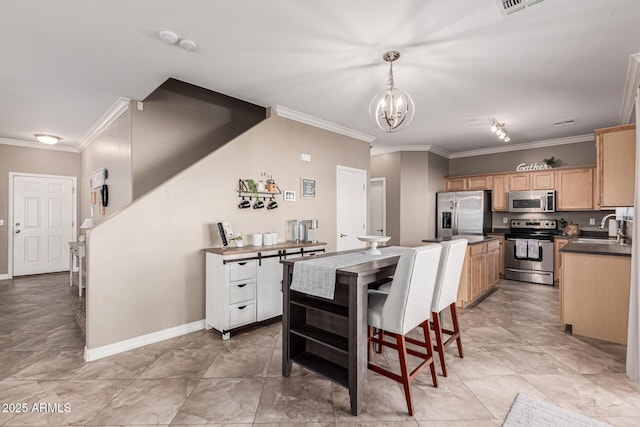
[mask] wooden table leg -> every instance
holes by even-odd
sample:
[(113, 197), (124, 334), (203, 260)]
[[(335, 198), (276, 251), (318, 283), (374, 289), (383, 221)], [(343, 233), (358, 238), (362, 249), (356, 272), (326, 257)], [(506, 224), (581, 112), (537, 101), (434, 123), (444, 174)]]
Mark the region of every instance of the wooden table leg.
[(290, 354), (290, 293), (289, 289), (293, 270), (293, 265), (283, 264), (283, 276), (282, 285), (283, 303), (282, 326), (282, 375), (286, 377), (290, 376), (292, 368), (292, 364)]
[(358, 277), (352, 276), (349, 279), (349, 390), (351, 409), (351, 413), (356, 416), (360, 414), (362, 409), (363, 390), (367, 372), (367, 287), (359, 283)]

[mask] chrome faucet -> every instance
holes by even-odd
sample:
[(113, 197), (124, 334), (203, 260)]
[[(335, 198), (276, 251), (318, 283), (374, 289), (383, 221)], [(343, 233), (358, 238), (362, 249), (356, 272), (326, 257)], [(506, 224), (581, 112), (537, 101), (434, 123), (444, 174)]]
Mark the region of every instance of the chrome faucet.
[(609, 214), (604, 217), (601, 222), (599, 226), (599, 229), (604, 229), (606, 221), (610, 218), (613, 217), (617, 216), (616, 215), (614, 212), (613, 214)]

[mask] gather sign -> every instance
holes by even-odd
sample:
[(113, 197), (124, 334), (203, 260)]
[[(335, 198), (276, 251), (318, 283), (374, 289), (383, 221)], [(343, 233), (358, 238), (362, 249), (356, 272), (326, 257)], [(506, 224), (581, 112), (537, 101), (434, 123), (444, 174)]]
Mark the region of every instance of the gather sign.
[(539, 170), (552, 169), (550, 168), (552, 167), (545, 163), (539, 163), (535, 162), (537, 163), (529, 163), (531, 164), (522, 163), (518, 164), (516, 168), (516, 171), (530, 171)]

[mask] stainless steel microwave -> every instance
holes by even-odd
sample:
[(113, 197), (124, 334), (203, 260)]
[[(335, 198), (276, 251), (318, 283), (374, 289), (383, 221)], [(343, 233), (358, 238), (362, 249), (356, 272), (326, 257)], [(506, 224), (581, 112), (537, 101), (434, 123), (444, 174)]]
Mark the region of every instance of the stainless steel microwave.
[(540, 191), (516, 191), (508, 193), (509, 212), (555, 212), (556, 202), (556, 193), (552, 190), (544, 190)]

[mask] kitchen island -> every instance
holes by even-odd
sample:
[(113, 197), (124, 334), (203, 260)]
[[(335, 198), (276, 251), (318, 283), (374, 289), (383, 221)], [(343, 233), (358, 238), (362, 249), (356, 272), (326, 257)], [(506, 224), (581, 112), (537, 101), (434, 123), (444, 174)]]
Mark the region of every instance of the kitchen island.
[(565, 325), (566, 330), (579, 335), (626, 345), (627, 337), (629, 300), (631, 265), (631, 245), (619, 245), (607, 239), (588, 241), (579, 238), (571, 240), (560, 250), (561, 260), (559, 288), (560, 286), (560, 319)]
[(462, 238), (468, 240), (468, 245), (458, 290), (456, 306), (460, 308), (464, 308), (475, 302), (493, 290), (499, 279), (500, 265), (500, 237), (496, 236), (462, 235), (456, 235), (458, 236), (421, 240), (425, 243), (437, 243), (442, 241), (458, 239)]
[[(320, 298), (290, 289), (293, 279), (295, 260), (283, 260), (283, 323), (282, 346), (282, 374), (286, 377), (290, 376), (293, 362), (298, 364), (324, 377), (349, 390), (351, 413), (358, 416), (362, 409), (363, 391), (367, 373), (367, 298), (368, 284), (394, 274), (399, 256), (390, 256), (351, 266), (336, 268), (334, 299)], [(356, 250), (316, 256), (317, 258), (359, 252), (363, 250)]]

